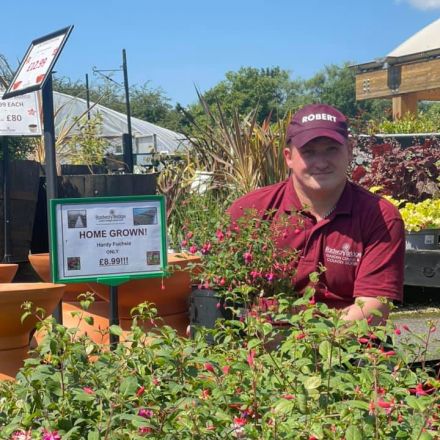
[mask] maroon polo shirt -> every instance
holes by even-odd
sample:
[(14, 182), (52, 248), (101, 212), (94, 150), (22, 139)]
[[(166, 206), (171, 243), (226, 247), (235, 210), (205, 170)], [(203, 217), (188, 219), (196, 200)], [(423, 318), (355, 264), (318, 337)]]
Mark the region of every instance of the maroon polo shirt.
[[(354, 303), (355, 297), (385, 297), (391, 300), (403, 301), (403, 279), (405, 244), (404, 237), (404, 225), (398, 210), (391, 203), (351, 182), (347, 182), (334, 211), (329, 217), (318, 222), (312, 214), (306, 212), (294, 216), (292, 227), (284, 238), (279, 241), (279, 246), (288, 246), (301, 251), (297, 267), (295, 289), (301, 292), (309, 283), (309, 274), (317, 270), (320, 263), (326, 267), (326, 271), (321, 275), (315, 296), (316, 300), (337, 308), (342, 308)], [(276, 209), (275, 218), (282, 213), (289, 213), (303, 210), (291, 178), (283, 182), (256, 190), (236, 200), (228, 210), (233, 220), (239, 218), (245, 210), (251, 208), (256, 209), (261, 213), (271, 209)]]

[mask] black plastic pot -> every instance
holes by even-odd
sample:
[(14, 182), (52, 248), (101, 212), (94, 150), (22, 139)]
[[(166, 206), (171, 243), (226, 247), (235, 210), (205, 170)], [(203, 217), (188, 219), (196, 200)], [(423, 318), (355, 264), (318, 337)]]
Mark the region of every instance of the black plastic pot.
[[(190, 296), (189, 303), (191, 337), (194, 337), (198, 328), (214, 329), (217, 319), (223, 319), (229, 320), (233, 319), (233, 314), (231, 310), (217, 294), (214, 290), (208, 289), (202, 289), (194, 288)], [(210, 344), (214, 343), (213, 336), (208, 334), (206, 337), (206, 341)]]

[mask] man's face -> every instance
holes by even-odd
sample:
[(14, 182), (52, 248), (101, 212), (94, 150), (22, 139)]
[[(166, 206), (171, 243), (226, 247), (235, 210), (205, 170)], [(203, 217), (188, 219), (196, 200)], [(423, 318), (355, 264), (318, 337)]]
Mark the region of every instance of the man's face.
[(320, 193), (329, 193), (339, 189), (345, 185), (347, 168), (352, 158), (352, 152), (351, 145), (347, 141), (343, 146), (330, 138), (323, 137), (312, 140), (301, 148), (292, 147), (284, 149), (284, 155), (287, 166), (291, 169), (293, 178), (295, 185), (300, 187), (304, 190)]

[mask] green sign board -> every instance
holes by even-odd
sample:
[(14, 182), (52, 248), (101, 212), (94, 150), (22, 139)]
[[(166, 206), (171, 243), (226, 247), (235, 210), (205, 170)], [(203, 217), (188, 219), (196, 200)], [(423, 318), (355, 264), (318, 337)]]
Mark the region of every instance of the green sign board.
[(50, 220), (52, 281), (56, 283), (94, 282), (116, 286), (133, 279), (165, 276), (167, 261), (165, 198), (161, 196), (146, 196), (141, 196), (59, 199), (50, 199)]

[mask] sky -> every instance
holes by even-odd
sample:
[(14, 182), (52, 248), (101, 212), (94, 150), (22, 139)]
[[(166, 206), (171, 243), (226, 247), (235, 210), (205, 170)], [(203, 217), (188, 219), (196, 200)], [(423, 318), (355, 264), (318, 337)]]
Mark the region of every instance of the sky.
[[(172, 104), (179, 103), (184, 106), (197, 101), (195, 87), (204, 92), (225, 78), (225, 73), (246, 66), (261, 68), (278, 66), (289, 71), (292, 78), (308, 79), (329, 64), (364, 63), (385, 56), (412, 35), (440, 17), (440, 0), (222, 0), (215, 2), (196, 0), (127, 0), (123, 1), (107, 0), (43, 0), (39, 2), (23, 0), (19, 2), (7, 1), (2, 4), (2, 17), (0, 51), (15, 70), (32, 40), (73, 24), (73, 31), (55, 67), (57, 76), (83, 81), (87, 72), (91, 84), (101, 81), (92, 69), (120, 69), (122, 64), (122, 49), (126, 48), (129, 83), (137, 86), (147, 83), (149, 87), (162, 89)], [(122, 83), (122, 72), (113, 72), (113, 79)]]

